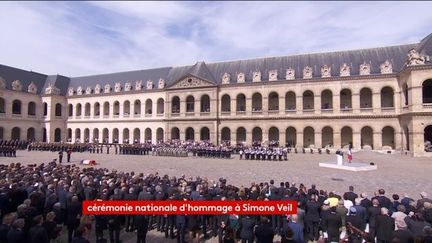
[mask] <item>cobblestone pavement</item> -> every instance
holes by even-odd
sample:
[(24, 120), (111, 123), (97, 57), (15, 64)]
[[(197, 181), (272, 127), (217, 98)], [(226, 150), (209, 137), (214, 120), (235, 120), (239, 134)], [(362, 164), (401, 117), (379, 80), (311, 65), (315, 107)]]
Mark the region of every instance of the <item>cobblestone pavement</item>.
[[(185, 175), (189, 177), (201, 176), (214, 180), (224, 177), (231, 184), (249, 186), (251, 182), (262, 182), (274, 179), (277, 184), (282, 181), (294, 182), (298, 184), (303, 183), (308, 187), (314, 183), (320, 189), (342, 193), (347, 191), (349, 185), (353, 185), (356, 192), (366, 192), (370, 195), (379, 188), (383, 188), (387, 191), (387, 195), (408, 193), (412, 198), (418, 198), (421, 191), (425, 191), (432, 195), (432, 182), (431, 178), (432, 172), (432, 158), (414, 158), (406, 155), (396, 154), (385, 154), (367, 151), (354, 153), (354, 162), (374, 162), (378, 167), (377, 171), (357, 172), (344, 171), (319, 167), (317, 163), (333, 161), (336, 159), (334, 154), (289, 154), (288, 161), (260, 161), (240, 160), (236, 154), (232, 159), (218, 159), (187, 157), (159, 157), (148, 155), (144, 156), (134, 155), (127, 155), (76, 153), (72, 154), (72, 163), (77, 164), (83, 159), (95, 159), (99, 166), (120, 171), (132, 171), (146, 174), (158, 172), (163, 175), (178, 176)], [(47, 162), (57, 158), (57, 153), (32, 151), (17, 151), (17, 158), (8, 158), (0, 157), (0, 163), (20, 162), (24, 164)], [(153, 231), (148, 236), (152, 238), (147, 242), (168, 242), (158, 233)], [(123, 242), (134, 242), (130, 233)]]

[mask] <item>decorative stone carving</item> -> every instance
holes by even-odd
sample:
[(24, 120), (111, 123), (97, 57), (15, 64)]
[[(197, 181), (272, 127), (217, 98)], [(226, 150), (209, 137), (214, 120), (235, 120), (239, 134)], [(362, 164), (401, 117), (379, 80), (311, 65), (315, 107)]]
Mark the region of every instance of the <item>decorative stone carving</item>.
[(312, 77), (313, 72), (311, 67), (307, 66), (303, 69), (303, 79), (311, 79)]
[(406, 64), (408, 66), (421, 65), (425, 64), (425, 58), (418, 53), (415, 49), (411, 49), (408, 53), (407, 55), (408, 57)]
[(237, 76), (237, 83), (245, 83), (245, 74), (241, 72), (242, 73), (238, 73)]
[(107, 83), (104, 87), (104, 93), (110, 93), (111, 91), (111, 86), (108, 84)]
[(229, 84), (230, 82), (230, 74), (228, 73), (224, 73), (223, 77), (222, 78), (222, 84)]
[(278, 70), (274, 69), (276, 70), (270, 70), (269, 73), (269, 81), (277, 81), (278, 79)]
[(18, 91), (22, 91), (22, 85), (20, 81), (18, 80), (16, 80), (12, 82), (12, 90)]
[(321, 76), (322, 78), (326, 78), (331, 77), (331, 67), (330, 67), (326, 65), (325, 65), (321, 67)]
[(76, 90), (77, 95), (82, 95), (83, 94), (83, 90), (81, 86), (78, 86), (77, 91)]
[(6, 87), (6, 82), (4, 78), (0, 77), (0, 89), (5, 89)]
[[(45, 90), (45, 94), (55, 95), (59, 95), (61, 90), (56, 87), (55, 87), (51, 82)], [(74, 94), (73, 89), (74, 88), (70, 88), (69, 91), (69, 95), (73, 95)], [(73, 94), (70, 94), (71, 93)]]
[(30, 93), (36, 94), (37, 92), (37, 86), (33, 83), (35, 82), (31, 82), (29, 86), (28, 85), (28, 90), (26, 90)]
[(392, 73), (392, 65), (389, 60), (386, 60), (385, 62), (380, 65), (381, 74), (387, 74)]
[(340, 68), (340, 76), (344, 77), (349, 76), (350, 76), (350, 66), (349, 66), (345, 63), (343, 63)]
[(148, 80), (146, 83), (146, 89), (150, 90), (153, 89), (153, 81), (152, 80)]
[(254, 72), (253, 73), (253, 77), (252, 82), (261, 82), (261, 73), (260, 71), (256, 71)]
[(94, 92), (96, 94), (100, 94), (101, 92), (101, 87), (98, 83), (95, 87)]
[(131, 91), (132, 87), (131, 88), (131, 83), (130, 82), (126, 82), (125, 85), (124, 90), (127, 91)]
[(115, 83), (114, 91), (116, 92), (120, 92), (121, 90), (121, 84), (122, 83), (119, 82)]
[(188, 77), (176, 83), (173, 87), (176, 88), (193, 87), (206, 86), (213, 85), (210, 83), (195, 77)]
[(135, 84), (135, 90), (141, 90), (142, 88), (142, 80), (138, 80), (140, 81), (136, 81)]
[(89, 85), (86, 89), (85, 93), (88, 95), (92, 93), (92, 89)]
[[(69, 96), (73, 96), (74, 94), (74, 90), (72, 87), (68, 89), (68, 94)], [(47, 93), (48, 87), (45, 92), (47, 95), (48, 91)]]
[(165, 87), (165, 80), (161, 78), (160, 80), (159, 78), (158, 87), (160, 89), (166, 88)]
[(286, 80), (294, 80), (295, 78), (295, 70), (291, 68), (288, 68), (286, 71)]
[(365, 61), (364, 63), (360, 65), (360, 75), (369, 75), (370, 73), (370, 64), (367, 64)]

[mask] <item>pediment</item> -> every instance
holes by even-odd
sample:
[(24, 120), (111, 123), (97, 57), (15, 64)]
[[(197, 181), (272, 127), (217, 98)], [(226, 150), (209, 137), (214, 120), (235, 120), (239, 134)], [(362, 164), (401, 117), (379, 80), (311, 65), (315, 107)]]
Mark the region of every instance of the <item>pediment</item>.
[(185, 88), (198, 87), (202, 87), (215, 86), (215, 84), (209, 81), (196, 77), (192, 75), (189, 75), (185, 77), (176, 82), (168, 88)]

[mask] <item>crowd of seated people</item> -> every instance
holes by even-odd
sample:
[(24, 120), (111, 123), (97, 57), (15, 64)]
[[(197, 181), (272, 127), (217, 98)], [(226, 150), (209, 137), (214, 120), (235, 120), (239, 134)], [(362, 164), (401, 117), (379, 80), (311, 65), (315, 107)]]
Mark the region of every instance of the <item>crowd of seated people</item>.
[[(193, 178), (182, 175), (178, 177), (157, 174), (145, 174), (137, 172), (123, 172), (101, 168), (64, 165), (51, 162), (37, 165), (23, 165), (16, 163), (0, 166), (0, 211), (3, 222), (0, 226), (0, 242), (15, 243), (27, 242), (34, 243), (56, 242), (61, 237), (67, 238), (67, 242), (106, 242), (107, 237), (112, 242), (118, 243), (124, 237), (136, 237), (137, 242), (144, 242), (148, 231), (159, 231), (158, 236), (175, 239), (179, 242), (197, 242), (201, 239), (215, 238), (218, 242), (272, 242), (278, 237), (284, 242), (306, 242), (310, 241), (331, 242), (338, 242), (342, 239), (348, 242), (416, 242), (432, 242), (432, 201), (425, 192), (421, 192), (418, 198), (412, 198), (407, 195), (400, 196), (395, 194), (389, 197), (383, 189), (379, 189), (371, 198), (365, 193), (357, 194), (353, 187), (349, 187), (347, 192), (340, 194), (321, 190), (316, 186), (285, 182), (275, 183), (274, 179), (267, 182), (251, 182), (250, 186), (241, 187), (230, 184), (223, 178), (214, 181), (200, 176)], [(295, 200), (298, 204), (297, 215), (261, 215), (257, 216), (221, 215), (103, 215), (92, 216), (83, 215), (81, 206), (83, 200), (237, 200)]]

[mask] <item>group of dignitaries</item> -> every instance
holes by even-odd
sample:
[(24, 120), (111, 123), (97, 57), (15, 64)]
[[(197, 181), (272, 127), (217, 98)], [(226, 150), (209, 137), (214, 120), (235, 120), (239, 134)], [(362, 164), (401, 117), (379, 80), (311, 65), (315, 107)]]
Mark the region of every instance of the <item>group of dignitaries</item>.
[[(271, 243), (278, 234), (282, 242), (338, 242), (342, 240), (348, 242), (432, 242), (432, 201), (425, 192), (421, 192), (419, 200), (415, 200), (407, 195), (400, 197), (394, 193), (390, 199), (382, 188), (370, 199), (366, 193), (357, 194), (351, 186), (347, 192), (340, 195), (334, 192), (327, 193), (313, 185), (309, 188), (302, 184), (282, 182), (278, 185), (272, 180), (265, 182), (254, 182), (248, 187), (239, 187), (229, 184), (225, 178), (214, 181), (200, 177), (193, 178), (184, 176), (176, 177), (166, 175), (125, 172), (92, 167), (81, 168), (74, 165), (63, 165), (52, 162), (47, 164), (22, 165), (18, 163), (0, 166), (0, 213), (3, 220), (0, 226), (0, 242), (15, 243), (27, 242), (37, 243), (61, 242), (64, 237), (71, 243), (108, 242), (118, 243), (128, 234), (139, 242), (145, 242), (149, 230), (157, 230), (167, 238), (177, 239), (177, 243), (192, 242), (215, 237), (219, 243), (248, 242)], [(239, 215), (101, 215), (91, 216), (82, 214), (82, 200), (190, 200), (194, 201), (205, 200), (209, 201), (226, 200), (295, 200), (298, 204), (297, 215), (261, 215), (257, 216)]]

